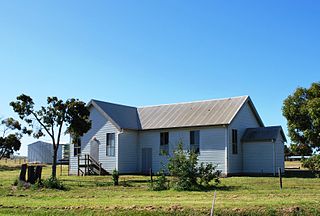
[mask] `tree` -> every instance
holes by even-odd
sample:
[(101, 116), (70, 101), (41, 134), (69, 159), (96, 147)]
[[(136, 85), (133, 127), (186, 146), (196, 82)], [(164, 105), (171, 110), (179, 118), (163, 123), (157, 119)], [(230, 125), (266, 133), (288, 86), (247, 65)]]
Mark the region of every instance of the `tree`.
[(293, 94), (288, 96), (284, 101), (282, 109), (283, 115), (287, 120), (287, 124), (290, 138), (295, 143), (302, 145), (311, 145), (309, 146), (316, 149), (320, 149), (320, 82), (312, 83), (311, 87), (307, 89), (307, 88), (298, 87)]
[(313, 151), (311, 146), (307, 144), (291, 144), (290, 147), (291, 154), (297, 156), (308, 156), (312, 155)]
[(3, 120), (2, 120), (0, 124), (3, 126), (2, 135), (0, 138), (0, 160), (4, 157), (8, 157), (16, 151), (20, 150), (21, 144), (20, 139), (22, 138), (21, 133), (19, 133), (19, 130), (21, 130), (21, 126), (20, 123), (12, 118), (8, 118)]
[(291, 148), (286, 145), (284, 145), (284, 151), (285, 157), (292, 156), (292, 153)]
[(22, 129), (23, 133), (32, 134), (36, 138), (40, 138), (46, 134), (50, 136), (53, 146), (52, 176), (52, 177), (56, 179), (56, 170), (57, 154), (60, 142), (63, 127), (67, 127), (65, 133), (69, 133), (74, 142), (91, 128), (91, 122), (89, 119), (89, 111), (86, 106), (85, 103), (77, 99), (69, 99), (65, 101), (61, 100), (56, 97), (47, 97), (47, 106), (41, 106), (40, 110), (35, 110), (33, 99), (27, 95), (23, 94), (17, 97), (17, 101), (10, 103), (14, 111), (18, 114), (21, 119), (25, 121), (27, 126)]

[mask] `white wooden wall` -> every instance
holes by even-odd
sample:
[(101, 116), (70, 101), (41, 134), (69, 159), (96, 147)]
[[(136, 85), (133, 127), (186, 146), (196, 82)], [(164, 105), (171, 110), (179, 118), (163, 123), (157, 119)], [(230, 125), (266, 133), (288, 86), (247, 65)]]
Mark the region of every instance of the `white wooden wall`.
[[(227, 164), (228, 168), (228, 173), (241, 173), (243, 170), (243, 147), (241, 141), (241, 139), (244, 133), (247, 128), (252, 128), (259, 127), (259, 124), (249, 104), (247, 102), (240, 110), (228, 128), (228, 154), (227, 156), (228, 160)], [(232, 129), (237, 129), (238, 131), (238, 154), (232, 154)]]
[[(164, 165), (165, 167), (168, 162), (169, 157), (173, 155), (173, 152), (176, 148), (179, 141), (182, 141), (184, 150), (190, 150), (190, 130), (200, 130), (200, 148), (199, 163), (203, 162), (208, 163), (212, 163), (218, 165), (218, 169), (225, 173), (225, 139), (226, 129), (221, 127), (212, 127), (210, 128), (201, 128), (179, 129), (160, 130), (148, 131), (144, 131), (140, 132), (139, 137), (139, 141), (141, 148), (152, 148), (152, 167), (153, 171), (157, 172)], [(160, 132), (169, 132), (169, 156), (160, 155)], [(139, 168), (141, 169), (141, 156), (140, 157), (140, 164)], [(138, 153), (141, 155), (141, 149)]]
[[(92, 121), (92, 127), (81, 139), (81, 154), (90, 154), (90, 143), (91, 139), (95, 137), (99, 144), (99, 160), (102, 164), (102, 167), (111, 173), (114, 169), (118, 169), (117, 163), (118, 159), (118, 137), (119, 131), (111, 122), (106, 120), (106, 118), (99, 113), (95, 108), (91, 107), (90, 112), (90, 118)], [(106, 156), (106, 133), (115, 133), (115, 156)], [(70, 149), (70, 174), (77, 174), (77, 167), (78, 169), (77, 161), (77, 157), (74, 157), (74, 146), (75, 145), (71, 144)]]

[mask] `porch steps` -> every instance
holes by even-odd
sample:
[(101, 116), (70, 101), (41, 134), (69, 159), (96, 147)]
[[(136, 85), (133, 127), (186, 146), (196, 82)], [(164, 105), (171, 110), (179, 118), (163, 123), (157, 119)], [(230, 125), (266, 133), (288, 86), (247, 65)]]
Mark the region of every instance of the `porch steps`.
[(102, 167), (102, 164), (97, 161), (92, 157), (88, 154), (86, 154), (84, 155), (78, 156), (78, 176), (81, 175), (107, 175), (110, 173)]

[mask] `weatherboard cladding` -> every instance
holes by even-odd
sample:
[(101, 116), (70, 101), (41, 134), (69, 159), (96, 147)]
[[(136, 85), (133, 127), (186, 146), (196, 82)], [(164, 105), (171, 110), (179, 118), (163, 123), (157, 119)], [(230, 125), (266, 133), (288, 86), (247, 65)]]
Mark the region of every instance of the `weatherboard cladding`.
[(248, 96), (243, 96), (239, 97), (235, 97), (231, 98), (210, 100), (204, 101), (183, 103), (163, 105), (142, 107), (138, 108), (93, 100), (88, 105), (97, 105), (104, 113), (108, 117), (115, 122), (118, 127), (123, 129), (144, 130), (157, 129), (201, 126), (224, 125), (230, 124), (231, 122), (242, 106), (249, 98)]

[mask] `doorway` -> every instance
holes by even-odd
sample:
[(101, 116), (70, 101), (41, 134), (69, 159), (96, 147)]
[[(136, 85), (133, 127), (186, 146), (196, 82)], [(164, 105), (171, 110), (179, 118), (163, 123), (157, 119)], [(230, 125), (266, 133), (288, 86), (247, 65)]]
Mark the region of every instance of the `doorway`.
[(152, 148), (142, 148), (142, 173), (147, 174), (151, 173), (150, 172), (151, 167), (152, 169)]
[(99, 144), (98, 140), (94, 139), (90, 141), (90, 156), (95, 160), (98, 162), (99, 162)]

